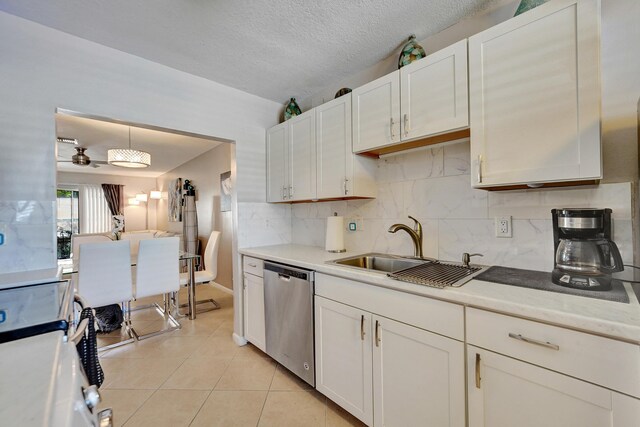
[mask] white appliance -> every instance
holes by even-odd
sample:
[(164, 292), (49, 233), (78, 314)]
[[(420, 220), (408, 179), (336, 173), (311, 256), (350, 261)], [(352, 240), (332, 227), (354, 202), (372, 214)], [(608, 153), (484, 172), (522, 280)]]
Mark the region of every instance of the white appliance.
[(97, 388), (88, 384), (76, 348), (76, 343), (84, 331), (76, 331), (73, 322), (73, 289), (69, 281), (59, 281), (56, 275), (47, 277), (41, 272), (27, 272), (23, 274), (0, 275), (0, 391), (0, 425), (43, 426), (110, 426), (112, 422), (111, 410), (98, 414), (97, 408), (100, 398)]

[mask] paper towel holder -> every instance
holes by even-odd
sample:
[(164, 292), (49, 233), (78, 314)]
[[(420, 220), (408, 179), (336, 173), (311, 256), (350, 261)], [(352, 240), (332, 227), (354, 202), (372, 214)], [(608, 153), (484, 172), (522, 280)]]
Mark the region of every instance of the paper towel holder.
[[(346, 252), (346, 248), (342, 248), (340, 249), (326, 249), (327, 252), (332, 253), (342, 253)], [(339, 215), (335, 211), (333, 216), (336, 217)], [(324, 246), (328, 246), (328, 234), (327, 237), (327, 244)], [(328, 227), (327, 229), (327, 233), (329, 233)], [(342, 244), (343, 245), (344, 245), (343, 241)]]

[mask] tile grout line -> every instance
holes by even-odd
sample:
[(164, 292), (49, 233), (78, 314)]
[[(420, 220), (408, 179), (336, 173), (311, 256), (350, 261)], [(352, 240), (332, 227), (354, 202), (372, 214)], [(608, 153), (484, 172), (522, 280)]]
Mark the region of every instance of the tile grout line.
[(271, 389), (276, 372), (279, 364), (276, 361), (276, 364), (275, 369), (268, 388), (265, 397), (256, 425), (256, 427), (258, 427), (260, 423), (264, 410), (267, 401), (271, 392)]

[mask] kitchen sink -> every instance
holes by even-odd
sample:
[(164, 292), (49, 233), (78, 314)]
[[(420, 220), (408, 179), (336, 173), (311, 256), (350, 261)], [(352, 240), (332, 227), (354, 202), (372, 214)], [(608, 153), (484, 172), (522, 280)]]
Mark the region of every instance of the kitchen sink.
[(405, 258), (398, 256), (385, 254), (371, 253), (363, 255), (335, 260), (328, 262), (333, 264), (381, 272), (394, 272), (417, 266), (426, 263), (431, 262), (431, 260)]

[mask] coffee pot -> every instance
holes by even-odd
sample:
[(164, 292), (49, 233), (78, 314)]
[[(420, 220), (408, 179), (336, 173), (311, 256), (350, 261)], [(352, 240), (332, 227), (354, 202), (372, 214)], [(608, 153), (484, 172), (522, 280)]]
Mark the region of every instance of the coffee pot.
[(623, 271), (623, 262), (617, 246), (611, 239), (611, 209), (553, 209), (555, 259), (552, 280), (558, 285), (575, 288), (593, 290), (611, 290), (611, 273)]

